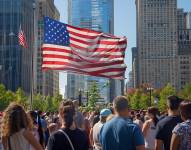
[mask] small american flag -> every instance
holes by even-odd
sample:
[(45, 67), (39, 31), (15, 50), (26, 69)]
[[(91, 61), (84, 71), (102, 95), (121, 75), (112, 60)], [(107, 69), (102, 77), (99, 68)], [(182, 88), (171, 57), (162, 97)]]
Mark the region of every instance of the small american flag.
[(108, 34), (87, 29), (80, 28), (72, 26), (59, 22), (48, 17), (44, 17), (44, 43), (42, 47), (43, 59), (42, 68), (45, 70), (59, 70), (68, 71), (76, 73), (102, 77), (118, 79), (122, 79), (126, 68), (124, 61), (125, 52), (127, 41), (125, 37), (121, 38)]
[(28, 47), (25, 35), (22, 29), (21, 30), (21, 25), (19, 31), (18, 35), (19, 43), (22, 47), (27, 48)]

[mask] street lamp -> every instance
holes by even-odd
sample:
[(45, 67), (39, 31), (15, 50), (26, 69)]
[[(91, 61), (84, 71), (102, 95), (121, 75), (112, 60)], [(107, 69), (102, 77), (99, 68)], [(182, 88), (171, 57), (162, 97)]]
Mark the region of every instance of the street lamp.
[(152, 92), (153, 88), (152, 87), (148, 87), (147, 90), (148, 92), (149, 90), (149, 98), (150, 96), (149, 101), (149, 108), (151, 106), (152, 100)]
[(86, 96), (87, 102), (86, 100), (86, 105), (88, 105), (89, 97), (89, 91), (87, 89), (86, 94), (87, 94)]
[(79, 89), (79, 106), (81, 106), (82, 100), (82, 89)]

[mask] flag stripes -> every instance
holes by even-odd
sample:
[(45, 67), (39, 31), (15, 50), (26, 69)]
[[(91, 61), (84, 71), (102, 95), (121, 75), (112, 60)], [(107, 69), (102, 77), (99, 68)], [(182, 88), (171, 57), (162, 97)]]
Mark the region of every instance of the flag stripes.
[[(45, 27), (47, 24), (49, 30), (45, 31), (45, 35), (47, 34), (46, 41), (52, 40), (51, 42), (45, 42), (42, 47), (42, 51), (43, 59), (42, 68), (45, 70), (62, 70), (77, 73), (95, 76), (110, 78), (121, 79), (124, 77), (124, 73), (126, 69), (126, 65), (124, 63), (125, 51), (127, 42), (125, 38), (121, 38), (111, 35), (91, 30), (74, 27), (69, 25), (63, 24), (53, 20), (49, 18), (49, 21), (45, 20)], [(60, 40), (59, 37), (68, 38), (69, 35), (69, 45), (65, 45), (57, 44), (56, 40)], [(57, 36), (51, 35), (56, 33), (55, 32), (59, 34)], [(55, 31), (51, 33), (50, 29)], [(56, 24), (59, 28), (55, 28)], [(66, 27), (66, 31), (62, 28)], [(55, 43), (51, 43), (55, 39)], [(61, 30), (64, 33), (60, 33)]]
[(22, 29), (21, 30), (21, 25), (19, 31), (18, 35), (19, 43), (22, 47), (27, 48), (28, 47), (25, 35)]

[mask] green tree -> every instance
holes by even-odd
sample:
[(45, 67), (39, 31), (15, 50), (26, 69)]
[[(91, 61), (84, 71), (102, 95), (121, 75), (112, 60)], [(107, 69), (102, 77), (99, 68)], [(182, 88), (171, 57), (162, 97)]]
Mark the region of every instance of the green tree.
[(89, 94), (88, 104), (88, 108), (93, 109), (95, 109), (96, 103), (100, 97), (100, 92), (97, 84), (94, 80), (94, 83), (93, 81), (90, 87)]
[(166, 108), (166, 104), (167, 98), (169, 95), (173, 95), (177, 93), (176, 92), (174, 88), (171, 86), (173, 85), (167, 84), (161, 91), (159, 95), (160, 97), (158, 106), (160, 111), (164, 111)]
[(6, 89), (4, 85), (2, 84), (0, 84), (0, 111), (3, 111), (9, 104), (11, 102), (15, 100), (15, 94), (11, 91), (10, 90), (6, 91)]
[(4, 85), (2, 84), (0, 84), (0, 109), (1, 111), (5, 109), (7, 106), (8, 105), (6, 101), (5, 96), (6, 90)]
[(32, 109), (35, 110), (39, 110), (44, 111), (46, 108), (46, 104), (44, 98), (41, 94), (38, 94), (33, 96)]
[(179, 96), (180, 96), (185, 99), (187, 99), (191, 100), (191, 83), (190, 83), (186, 85), (185, 86), (181, 91), (180, 89)]
[(135, 91), (130, 93), (128, 97), (130, 105), (131, 108), (134, 109), (146, 109), (148, 107), (148, 103), (149, 97), (144, 91), (141, 87), (140, 89), (136, 89)]
[(58, 93), (57, 93), (53, 96), (52, 100), (53, 104), (53, 111), (57, 111), (59, 107), (60, 103), (61, 102), (63, 98), (61, 97), (63, 96)]
[(16, 102), (20, 104), (26, 109), (28, 108), (29, 104), (28, 98), (25, 94), (23, 90), (20, 88), (18, 88), (15, 94)]

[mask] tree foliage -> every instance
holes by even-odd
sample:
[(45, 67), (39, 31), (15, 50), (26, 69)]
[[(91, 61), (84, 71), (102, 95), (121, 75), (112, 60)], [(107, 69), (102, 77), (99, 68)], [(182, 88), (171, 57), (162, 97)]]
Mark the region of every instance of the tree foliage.
[(164, 111), (166, 108), (167, 97), (170, 95), (175, 95), (176, 94), (176, 90), (171, 86), (173, 85), (167, 84), (161, 91), (159, 95), (160, 95), (160, 97), (158, 106), (160, 111)]
[[(12, 101), (17, 102), (17, 103), (22, 105), (26, 110), (29, 110), (30, 108), (30, 97), (26, 95), (22, 89), (20, 88), (19, 87), (15, 93), (9, 90), (6, 90), (5, 86), (2, 84), (0, 84), (0, 111), (3, 111)], [(33, 110), (51, 111), (57, 111), (60, 103), (62, 100), (62, 95), (61, 95), (58, 93), (56, 93), (55, 96), (51, 97), (52, 96), (42, 96), (41, 94), (37, 94), (33, 96), (32, 107)]]
[(91, 86), (90, 87), (88, 101), (88, 107), (87, 105), (88, 109), (95, 109), (96, 105), (96, 103), (100, 97), (100, 92), (98, 86), (96, 82), (92, 82)]
[(32, 107), (33, 110), (40, 110), (44, 111), (46, 107), (44, 97), (42, 95), (38, 94), (33, 96)]
[(187, 84), (182, 90), (180, 90), (179, 94), (182, 98), (191, 100), (191, 83)]
[(0, 111), (4, 110), (9, 104), (11, 101), (14, 101), (15, 97), (14, 93), (8, 90), (6, 90), (5, 86), (2, 84), (0, 84)]
[(141, 89), (135, 89), (134, 91), (130, 91), (127, 96), (128, 96), (129, 102), (132, 109), (146, 109), (148, 107), (148, 103), (149, 97), (147, 94), (147, 93), (142, 92), (145, 90)]
[(28, 109), (29, 105), (29, 101), (27, 96), (25, 95), (24, 91), (20, 88), (18, 88), (15, 94), (15, 98), (17, 99), (15, 99), (17, 103), (21, 104), (25, 109)]

